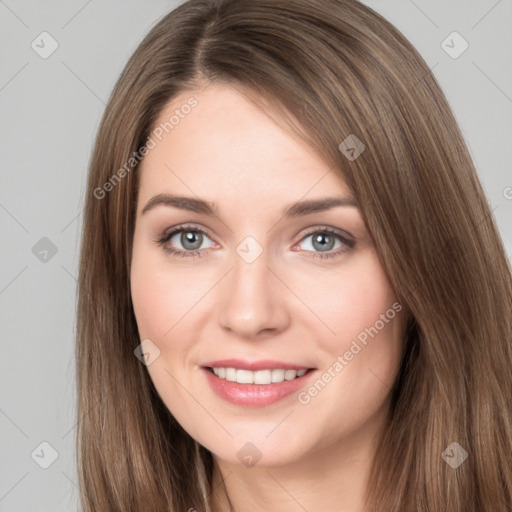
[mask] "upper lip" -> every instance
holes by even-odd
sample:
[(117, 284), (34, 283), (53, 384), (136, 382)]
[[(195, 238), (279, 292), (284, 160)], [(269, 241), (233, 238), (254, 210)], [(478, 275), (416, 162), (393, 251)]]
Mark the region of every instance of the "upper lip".
[(302, 365), (273, 360), (265, 360), (249, 361), (238, 359), (226, 359), (222, 360), (217, 360), (203, 363), (201, 366), (205, 367), (230, 368), (242, 369), (254, 371), (269, 369), (294, 369), (292, 370), (310, 369), (311, 367)]

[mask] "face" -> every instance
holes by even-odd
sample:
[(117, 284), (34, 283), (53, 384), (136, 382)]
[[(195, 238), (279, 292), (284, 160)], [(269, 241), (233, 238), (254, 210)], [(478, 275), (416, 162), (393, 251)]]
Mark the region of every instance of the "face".
[(360, 212), (342, 178), (302, 142), (283, 129), (240, 92), (226, 85), (211, 85), (205, 89), (183, 92), (167, 105), (156, 125), (167, 122), (174, 114), (173, 129), (155, 131), (154, 144), (142, 161), (131, 269), (131, 292), (140, 338), (150, 355), (147, 370), (162, 400), (184, 429), (218, 459), (236, 464), (282, 465), (345, 445), (355, 447), (366, 441), (383, 417), (399, 364), (402, 336), (402, 309), (381, 265)]

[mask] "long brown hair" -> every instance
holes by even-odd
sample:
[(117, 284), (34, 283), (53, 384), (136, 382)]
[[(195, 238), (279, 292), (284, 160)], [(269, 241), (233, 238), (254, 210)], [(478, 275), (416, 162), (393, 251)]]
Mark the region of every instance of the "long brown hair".
[[(409, 317), (401, 367), (392, 391), (391, 408), (379, 442), (368, 489), (367, 510), (392, 511), (493, 512), (512, 509), (512, 282), (510, 266), (470, 156), (448, 104), (431, 71), (411, 44), (386, 19), (354, 0), (188, 0), (158, 22), (133, 54), (114, 88), (99, 129), (90, 164), (85, 205), (79, 277), (76, 360), (78, 401), (77, 455), (81, 499), (85, 511), (211, 511), (213, 456), (185, 432), (161, 401), (143, 364), (133, 354), (140, 341), (130, 298), (130, 264), (138, 185), (138, 159), (131, 160), (147, 142), (161, 109), (178, 93), (215, 80), (236, 86), (302, 136), (348, 184), (357, 200), (383, 266)], [(358, 158), (349, 158), (338, 146), (348, 137), (355, 136), (367, 146)], [(457, 468), (448, 459), (463, 448), (468, 456)]]

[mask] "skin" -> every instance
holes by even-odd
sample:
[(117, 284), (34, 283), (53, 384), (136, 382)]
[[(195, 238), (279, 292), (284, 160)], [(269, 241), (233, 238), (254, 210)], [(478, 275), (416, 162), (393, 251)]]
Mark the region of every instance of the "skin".
[[(403, 331), (403, 311), (389, 321), (362, 348), (308, 404), (300, 403), (295, 393), (267, 407), (241, 407), (222, 400), (209, 387), (200, 366), (204, 362), (234, 357), (248, 360), (274, 359), (316, 368), (319, 379), (364, 329), (374, 325), (397, 301), (357, 206), (342, 206), (296, 218), (283, 219), (281, 209), (300, 200), (351, 195), (343, 181), (310, 147), (279, 125), (238, 90), (225, 84), (212, 84), (204, 88), (184, 92), (171, 100), (156, 123), (164, 122), (192, 96), (199, 102), (146, 156), (142, 162), (131, 268), (131, 293), (141, 341), (148, 338), (161, 350), (159, 356), (146, 367), (160, 397), (185, 430), (215, 456), (214, 484), (224, 481), (234, 510), (271, 512), (315, 510), (362, 511), (376, 438), (388, 408), (390, 388), (398, 372)], [(156, 241), (162, 234), (183, 222), (205, 231), (199, 257), (178, 257), (168, 253)], [(163, 192), (214, 201), (220, 208), (219, 216), (210, 216), (160, 204), (142, 215), (142, 209), (152, 197)], [(314, 244), (310, 229), (331, 227), (354, 242), (352, 247), (336, 238), (325, 250), (339, 255), (321, 260), (322, 244)], [(264, 249), (261, 255), (249, 264), (236, 253), (237, 246), (249, 235)], [(245, 466), (236, 455), (238, 451), (249, 441), (263, 454), (254, 466)], [(165, 246), (195, 252), (180, 241), (180, 231)], [(229, 510), (222, 493), (217, 491), (215, 510)]]

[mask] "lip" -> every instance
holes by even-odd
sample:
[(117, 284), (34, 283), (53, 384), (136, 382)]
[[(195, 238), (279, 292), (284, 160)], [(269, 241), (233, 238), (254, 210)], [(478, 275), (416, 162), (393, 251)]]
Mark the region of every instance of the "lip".
[[(312, 375), (317, 373), (316, 369), (311, 368), (301, 377), (289, 381), (285, 381), (265, 385), (257, 384), (240, 384), (236, 382), (232, 382), (218, 377), (206, 367), (202, 367), (201, 370), (212, 390), (222, 399), (234, 405), (253, 408), (264, 407), (275, 403), (297, 392), (309, 383)], [(289, 369), (297, 369), (291, 365), (285, 367), (277, 365), (276, 368)], [(236, 367), (234, 366), (223, 366), (225, 361), (214, 363), (222, 367)], [(264, 369), (271, 369), (268, 365)], [(305, 369), (305, 367), (298, 367), (298, 369)], [(250, 369), (243, 367), (239, 369)]]
[(240, 369), (244, 369), (253, 371), (269, 369), (294, 369), (292, 370), (310, 369), (311, 367), (283, 362), (274, 360), (269, 360), (247, 361), (239, 359), (223, 359), (225, 360), (220, 360), (203, 363), (201, 367), (219, 367)]

